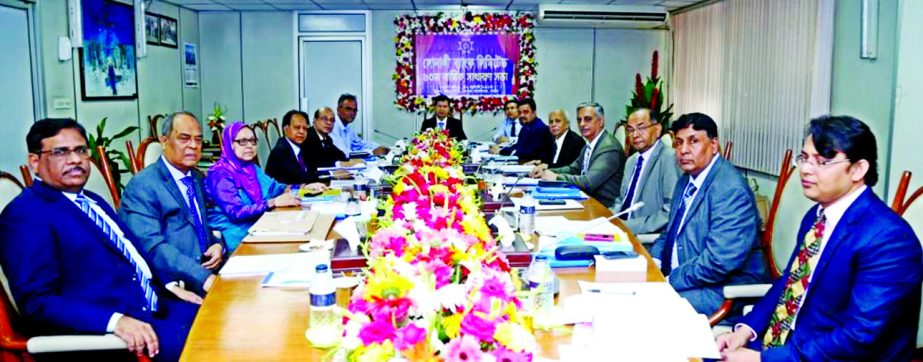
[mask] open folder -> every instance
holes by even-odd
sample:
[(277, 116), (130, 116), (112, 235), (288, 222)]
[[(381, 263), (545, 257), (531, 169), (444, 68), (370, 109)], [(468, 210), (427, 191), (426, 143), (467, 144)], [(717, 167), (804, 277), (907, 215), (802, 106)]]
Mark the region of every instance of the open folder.
[(314, 239), (325, 239), (335, 219), (334, 215), (324, 215), (313, 211), (303, 210), (285, 210), (264, 213), (256, 223), (249, 229), (248, 234), (242, 242), (304, 242)]

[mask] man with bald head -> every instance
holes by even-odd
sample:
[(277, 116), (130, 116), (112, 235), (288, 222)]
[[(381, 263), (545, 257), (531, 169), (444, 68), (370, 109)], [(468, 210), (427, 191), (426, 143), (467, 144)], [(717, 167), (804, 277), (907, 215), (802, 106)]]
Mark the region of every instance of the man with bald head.
[(615, 213), (628, 209), (633, 203), (644, 202), (644, 206), (623, 216), (624, 224), (637, 234), (659, 233), (664, 229), (669, 219), (673, 191), (680, 172), (675, 160), (675, 153), (670, 145), (662, 144), (659, 139), (662, 133), (662, 125), (651, 117), (651, 110), (640, 107), (629, 116), (626, 126), (626, 134), (635, 153), (627, 160), (622, 179), (620, 194), (611, 210)]
[(153, 268), (172, 277), (182, 287), (202, 295), (210, 289), (225, 255), (225, 246), (213, 236), (207, 224), (203, 178), (196, 166), (201, 157), (202, 135), (201, 125), (194, 115), (188, 112), (178, 112), (167, 116), (162, 125), (160, 141), (165, 149), (160, 160), (136, 174), (124, 189), (119, 215), (138, 240), (145, 252), (151, 255)]
[(335, 119), (334, 113), (332, 109), (328, 107), (323, 107), (314, 111), (314, 119), (313, 126), (308, 131), (302, 147), (304, 161), (312, 168), (331, 167), (336, 166), (338, 161), (348, 161), (347, 155), (335, 145), (333, 140), (330, 134), (333, 130)]

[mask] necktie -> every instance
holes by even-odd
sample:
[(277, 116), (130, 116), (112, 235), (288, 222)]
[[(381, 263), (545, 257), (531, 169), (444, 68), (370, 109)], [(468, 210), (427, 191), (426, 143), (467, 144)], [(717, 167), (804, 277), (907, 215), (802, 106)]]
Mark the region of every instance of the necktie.
[(306, 166), (303, 160), (300, 156), (300, 154), (296, 154), (296, 159), (299, 165), (301, 171), (306, 171)]
[(589, 144), (585, 147), (584, 156), (582, 168), (582, 174), (586, 174), (590, 161), (590, 160), (592, 153), (592, 149), (591, 149)]
[(679, 208), (675, 214), (667, 235), (664, 247), (661, 254), (661, 271), (665, 277), (670, 274), (672, 267), (673, 248), (677, 237), (680, 230), (680, 226), (683, 220), (686, 209), (686, 203), (695, 194), (697, 187), (691, 182), (686, 185), (683, 196), (684, 198), (680, 203)]
[(107, 236), (110, 241), (122, 254), (129, 262), (135, 270), (134, 280), (138, 281), (140, 286), (144, 292), (144, 296), (147, 302), (147, 307), (152, 311), (156, 311), (158, 299), (151, 284), (150, 278), (146, 277), (140, 267), (132, 257), (125, 245), (127, 241), (125, 240), (116, 233), (113, 227), (108, 224), (105, 220), (92, 209), (88, 201), (84, 195), (80, 194), (75, 198), (81, 209)]
[(800, 308), (802, 299), (808, 287), (812, 272), (815, 268), (820, 256), (820, 248), (822, 244), (826, 218), (821, 210), (811, 230), (806, 234), (796, 257), (792, 262), (785, 287), (769, 323), (769, 327), (764, 336), (763, 344), (764, 348), (780, 346), (784, 344), (792, 329), (792, 324)]
[(203, 254), (208, 249), (208, 241), (202, 220), (196, 207), (196, 196), (194, 180), (193, 176), (187, 176), (181, 179), (186, 187), (186, 194), (188, 206), (193, 219), (200, 250)]
[(510, 137), (516, 137), (516, 122), (514, 119), (511, 126)]
[(444, 121), (438, 121), (437, 124), (438, 128), (441, 129), (445, 129), (446, 122)]
[(557, 164), (558, 162), (559, 155), (558, 152), (558, 146), (557, 142), (553, 142), (552, 145), (553, 146), (552, 153), (554, 156), (552, 163)]
[[(632, 204), (641, 173), (644, 160), (640, 154), (636, 163), (633, 175), (629, 189), (621, 207), (620, 211), (624, 211)], [(624, 220), (628, 220), (629, 214), (624, 214), (620, 217)]]

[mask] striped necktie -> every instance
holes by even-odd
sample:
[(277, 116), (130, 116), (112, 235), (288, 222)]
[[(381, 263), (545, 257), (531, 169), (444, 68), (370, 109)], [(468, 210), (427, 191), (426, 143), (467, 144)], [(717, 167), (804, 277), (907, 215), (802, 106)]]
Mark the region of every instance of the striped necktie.
[(673, 249), (677, 238), (681, 230), (681, 226), (684, 222), (684, 218), (686, 210), (686, 204), (697, 191), (697, 187), (690, 181), (684, 191), (683, 198), (680, 202), (679, 207), (674, 216), (674, 219), (670, 225), (663, 250), (661, 256), (661, 272), (665, 277), (669, 275), (672, 270)]
[(126, 246), (127, 240), (124, 240), (105, 219), (95, 212), (84, 195), (80, 194), (75, 198), (81, 209), (102, 231), (107, 236), (109, 240), (122, 254), (127, 259), (134, 269), (135, 273), (133, 280), (138, 281), (144, 293), (144, 296), (147, 302), (147, 307), (152, 311), (156, 311), (158, 299), (151, 284), (151, 279), (145, 275), (141, 268), (131, 255)]
[(582, 174), (586, 174), (590, 163), (590, 159), (592, 154), (592, 149), (589, 144), (585, 147), (583, 163), (582, 168)]
[[(625, 211), (632, 204), (641, 173), (644, 160), (643, 156), (639, 155), (638, 159), (636, 162), (630, 186), (622, 205), (620, 212)], [(627, 213), (620, 216), (624, 220), (628, 220), (631, 213)]]
[(186, 194), (188, 206), (192, 217), (194, 221), (194, 226), (200, 249), (200, 250), (204, 254), (208, 247), (208, 240), (204, 226), (195, 202), (196, 198), (195, 185), (193, 176), (187, 176), (181, 179), (186, 187)]
[(820, 257), (820, 248), (822, 244), (826, 219), (821, 209), (811, 230), (806, 234), (796, 257), (792, 262), (786, 283), (776, 308), (770, 320), (769, 327), (764, 336), (763, 348), (782, 346), (791, 332), (794, 320), (802, 304), (802, 300), (808, 288), (812, 273), (815, 268)]

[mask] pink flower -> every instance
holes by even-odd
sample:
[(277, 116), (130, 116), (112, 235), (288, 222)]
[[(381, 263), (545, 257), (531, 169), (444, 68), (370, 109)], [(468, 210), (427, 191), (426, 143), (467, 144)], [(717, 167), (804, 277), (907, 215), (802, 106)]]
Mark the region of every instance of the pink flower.
[(480, 341), (489, 342), (493, 341), (493, 337), (495, 330), (495, 326), (493, 323), (478, 316), (474, 313), (469, 313), (462, 319), (461, 326), (461, 332), (466, 335), (470, 335), (478, 338)]
[(450, 341), (446, 346), (447, 354), (444, 359), (447, 361), (480, 361), (483, 354), (480, 349), (480, 345), (476, 339), (470, 336), (463, 336)]
[(359, 337), (364, 345), (370, 345), (376, 343), (380, 344), (387, 340), (393, 340), (396, 336), (396, 331), (393, 325), (386, 321), (382, 321), (374, 321), (363, 326), (360, 330)]
[(408, 311), (413, 303), (409, 298), (403, 297), (391, 297), (387, 298), (373, 297), (373, 301), (369, 309), (371, 315), (377, 320), (403, 320), (408, 315)]
[(395, 341), (395, 347), (400, 350), (404, 350), (410, 348), (420, 342), (425, 340), (426, 336), (426, 330), (413, 324), (409, 324), (397, 331), (397, 338)]
[(364, 314), (368, 313), (370, 306), (366, 301), (361, 295), (357, 294), (352, 299), (348, 307), (348, 310), (353, 313), (360, 313)]
[(491, 353), (495, 358), (497, 362), (531, 362), (533, 357), (531, 353), (524, 352), (520, 353), (514, 352), (507, 349), (501, 346), (496, 350)]
[(480, 291), (487, 297), (498, 298), (504, 302), (508, 302), (512, 298), (513, 294), (512, 285), (506, 283), (496, 275), (493, 275), (485, 279)]

